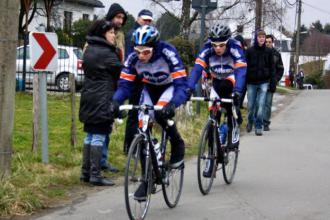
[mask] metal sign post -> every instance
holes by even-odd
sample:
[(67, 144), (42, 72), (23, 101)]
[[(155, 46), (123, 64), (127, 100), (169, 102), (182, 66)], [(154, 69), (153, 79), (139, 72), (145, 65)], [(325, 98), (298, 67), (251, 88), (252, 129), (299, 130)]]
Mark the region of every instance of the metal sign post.
[(29, 36), (30, 44), (31, 65), (34, 70), (40, 71), (39, 77), (39, 96), (40, 104), (41, 126), (41, 132), (42, 154), (42, 162), (46, 164), (49, 163), (48, 152), (48, 126), (47, 95), (47, 71), (54, 72), (57, 70), (57, 48), (58, 42), (56, 33), (35, 32), (31, 32)]
[(47, 164), (48, 162), (49, 164), (48, 151), (48, 120), (47, 101), (47, 81), (46, 83), (47, 73), (42, 71), (39, 75), (39, 94), (40, 104), (41, 124), (41, 134), (42, 154), (42, 162)]
[[(206, 14), (216, 9), (217, 7), (217, 0), (192, 0), (192, 8), (199, 12), (201, 15), (201, 23), (200, 42), (200, 49), (202, 49), (204, 41), (205, 35), (205, 20)], [(201, 96), (201, 85), (200, 80), (197, 87), (197, 96)], [(198, 115), (200, 112), (200, 102), (197, 102), (196, 105), (196, 111)]]

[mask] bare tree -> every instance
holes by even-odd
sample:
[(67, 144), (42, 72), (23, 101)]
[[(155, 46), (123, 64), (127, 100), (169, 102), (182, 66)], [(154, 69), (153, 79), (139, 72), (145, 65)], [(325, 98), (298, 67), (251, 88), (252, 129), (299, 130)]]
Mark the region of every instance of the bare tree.
[(194, 20), (195, 21), (196, 20), (198, 13), (197, 11), (193, 13), (192, 17), (191, 14), (191, 0), (182, 0), (181, 13), (178, 15), (175, 14), (175, 11), (172, 10), (164, 5), (161, 1), (157, 0), (151, 0), (153, 3), (161, 7), (166, 13), (174, 18), (179, 21), (180, 25), (180, 33), (183, 38), (187, 39), (189, 35), (190, 31), (190, 27)]
[(37, 1), (35, 0), (20, 0), (19, 22), (18, 28), (20, 36), (23, 36), (23, 34), (26, 34), (28, 30), (28, 26), (31, 22), (32, 21), (37, 10)]
[(10, 175), (10, 170), (12, 151), (12, 143), (13, 121), (14, 110), (15, 80), (15, 66), (18, 23), (19, 0), (2, 0), (0, 3), (0, 20), (4, 21), (0, 27), (0, 48), (2, 48), (0, 55), (0, 178)]
[[(209, 25), (210, 25), (221, 20), (227, 23), (233, 21), (241, 25), (253, 25), (255, 18), (254, 9), (256, 4), (255, 0), (230, 0), (226, 1), (218, 1), (218, 9), (208, 14), (206, 20)], [(168, 6), (169, 3), (164, 4), (162, 0), (149, 0), (156, 5), (160, 7), (167, 13), (172, 16), (180, 22), (180, 33), (184, 38), (188, 38), (190, 33), (193, 22), (199, 18), (199, 14), (196, 10), (191, 10), (191, 0), (182, 0), (181, 8), (172, 9), (174, 8)], [(263, 13), (264, 26), (279, 26), (282, 18), (285, 11), (281, 6), (276, 0), (264, 0), (263, 5), (264, 6)]]
[(53, 15), (52, 16), (52, 11), (54, 7), (55, 6), (57, 5), (62, 1), (58, 0), (43, 0), (45, 12), (46, 20), (47, 20), (46, 27), (46, 31), (53, 31), (53, 29), (51, 25), (51, 19)]

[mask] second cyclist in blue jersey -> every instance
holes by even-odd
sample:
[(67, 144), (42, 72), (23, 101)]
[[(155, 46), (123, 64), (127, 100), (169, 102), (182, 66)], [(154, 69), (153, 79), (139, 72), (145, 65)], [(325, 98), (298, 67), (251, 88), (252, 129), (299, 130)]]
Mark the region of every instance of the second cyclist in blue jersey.
[[(187, 85), (186, 72), (183, 63), (178, 54), (177, 50), (171, 45), (165, 42), (159, 40), (159, 33), (155, 27), (145, 25), (137, 29), (133, 34), (134, 52), (128, 55), (121, 73), (118, 88), (112, 100), (121, 105), (130, 95), (135, 82), (138, 77), (145, 85), (140, 98), (140, 104), (158, 105), (163, 106), (162, 112), (155, 112), (154, 116), (156, 120), (166, 131), (170, 139), (171, 145), (171, 151), (170, 164), (173, 168), (177, 168), (183, 166), (184, 150), (184, 142), (179, 133), (175, 124), (172, 126), (167, 126), (167, 119), (174, 117), (175, 112), (175, 108), (179, 106), (185, 102), (187, 98)], [(133, 196), (138, 200), (145, 200), (147, 192), (147, 183), (143, 182)], [(139, 121), (142, 120), (142, 113), (139, 113)]]
[[(242, 91), (244, 87), (246, 74), (246, 62), (243, 50), (239, 42), (231, 37), (231, 31), (228, 26), (217, 24), (210, 29), (208, 41), (204, 45), (204, 46), (199, 53), (194, 66), (191, 72), (188, 84), (191, 91), (194, 91), (198, 81), (204, 71), (208, 71), (210, 73), (212, 80), (212, 86), (210, 94), (210, 98), (232, 98), (233, 96), (235, 106), (239, 106)], [(229, 132), (228, 133), (228, 147), (237, 147), (238, 144), (233, 136), (232, 138), (233, 123), (231, 119), (232, 116), (231, 105), (224, 105), (227, 111)], [(204, 176), (210, 176), (210, 172), (206, 171)], [(238, 122), (241, 123), (242, 121), (240, 114)], [(239, 111), (238, 107), (236, 111)]]

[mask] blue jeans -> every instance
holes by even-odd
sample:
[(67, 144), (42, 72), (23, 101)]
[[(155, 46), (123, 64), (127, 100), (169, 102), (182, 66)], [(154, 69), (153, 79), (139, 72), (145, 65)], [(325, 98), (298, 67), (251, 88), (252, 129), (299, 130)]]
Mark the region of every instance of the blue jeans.
[(258, 129), (262, 129), (263, 125), (263, 115), (266, 96), (267, 91), (268, 89), (269, 83), (263, 83), (258, 85), (248, 84), (247, 87), (248, 109), (248, 122), (249, 124), (253, 124), (255, 118), (255, 128)]
[(271, 113), (273, 97), (273, 93), (272, 93), (268, 91), (266, 95), (265, 103), (264, 108), (264, 114), (263, 121), (263, 125), (269, 126), (271, 122), (270, 123)]
[(97, 134), (87, 133), (87, 134), (84, 140), (84, 144), (89, 145), (92, 147), (103, 147), (106, 141), (106, 136), (108, 135), (101, 134)]

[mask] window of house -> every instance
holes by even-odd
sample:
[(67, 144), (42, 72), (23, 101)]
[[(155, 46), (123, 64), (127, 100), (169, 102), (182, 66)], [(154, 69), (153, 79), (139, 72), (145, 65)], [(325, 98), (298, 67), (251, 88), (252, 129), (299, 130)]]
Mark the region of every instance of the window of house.
[(83, 14), (83, 20), (89, 20), (89, 14)]
[(71, 30), (72, 22), (72, 12), (66, 11), (64, 11), (64, 23), (63, 21), (64, 26), (63, 29), (68, 31)]

